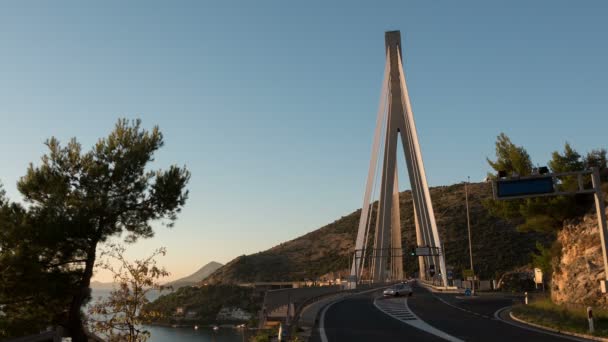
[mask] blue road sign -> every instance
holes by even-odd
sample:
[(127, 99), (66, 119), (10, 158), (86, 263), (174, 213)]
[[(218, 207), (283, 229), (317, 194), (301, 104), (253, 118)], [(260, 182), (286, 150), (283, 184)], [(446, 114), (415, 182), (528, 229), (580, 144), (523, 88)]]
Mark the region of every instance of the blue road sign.
[(467, 288), (466, 288), (464, 292), (465, 296), (471, 296), (471, 289)]
[(497, 198), (504, 198), (529, 195), (534, 195), (551, 193), (555, 192), (555, 190), (552, 176), (543, 176), (541, 177), (519, 179), (500, 180), (496, 181), (497, 188), (496, 191)]

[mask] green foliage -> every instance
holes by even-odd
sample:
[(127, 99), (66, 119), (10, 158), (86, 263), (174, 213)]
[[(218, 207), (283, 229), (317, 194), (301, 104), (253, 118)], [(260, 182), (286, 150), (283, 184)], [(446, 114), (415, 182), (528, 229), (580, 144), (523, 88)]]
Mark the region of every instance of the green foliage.
[(270, 329), (258, 330), (256, 334), (253, 336), (249, 338), (249, 342), (269, 342), (274, 340), (272, 339), (278, 337), (278, 328), (272, 328), (274, 329)]
[(126, 232), (128, 241), (133, 242), (140, 237), (151, 237), (153, 232), (149, 222), (153, 220), (164, 219), (174, 220), (187, 198), (187, 193), (184, 189), (190, 174), (184, 169), (172, 165), (167, 171), (146, 171), (147, 164), (153, 160), (153, 155), (164, 143), (162, 135), (157, 126), (150, 132), (143, 129), (139, 120), (131, 122), (124, 119), (118, 121), (114, 130), (107, 138), (101, 138), (89, 152), (82, 153), (81, 145), (73, 138), (64, 148), (56, 138), (51, 138), (45, 142), (50, 152), (42, 157), (42, 165), (35, 167), (31, 164), (25, 176), (18, 181), (18, 189), (35, 210), (40, 212), (53, 210), (59, 215), (64, 215), (78, 222), (79, 230), (85, 232), (75, 235), (88, 239), (93, 238), (93, 243), (102, 242), (111, 236)]
[[(558, 330), (585, 334), (589, 334), (588, 329), (588, 324), (585, 307), (560, 305), (554, 303), (548, 298), (540, 298), (542, 299), (532, 300), (529, 305), (518, 305), (513, 307), (513, 313), (516, 317), (532, 323), (538, 324)], [(595, 328), (595, 333), (591, 335), (608, 337), (608, 311), (595, 308), (593, 309)]]
[(502, 133), (497, 137), (496, 146), (496, 160), (492, 161), (488, 158), (487, 160), (491, 167), (496, 171), (505, 171), (509, 175), (515, 173), (521, 176), (525, 176), (531, 174), (533, 166), (529, 155), (523, 147), (514, 145), (506, 134)]
[[(263, 252), (239, 257), (217, 271), (207, 280), (211, 283), (232, 283), (279, 280), (286, 281), (319, 280), (324, 275), (332, 271), (336, 275), (344, 277), (349, 274), (356, 234), (361, 211), (357, 210), (321, 228)], [(476, 271), (484, 278), (493, 277), (515, 267), (529, 263), (537, 241), (546, 242), (546, 236), (537, 232), (517, 233), (514, 224), (491, 215), (481, 202), (491, 198), (491, 186), (486, 183), (472, 183), (469, 188), (474, 259)], [(464, 195), (464, 189), (462, 183), (450, 186), (434, 187), (430, 189), (440, 235), (446, 251), (447, 264), (454, 267), (454, 274), (460, 274), (462, 269), (469, 268), (469, 260)], [(400, 194), (400, 201), (403, 247), (409, 251), (416, 242), (411, 192), (407, 191)], [(418, 260), (406, 253), (403, 264), (407, 275), (418, 274)], [(371, 222), (375, 222), (377, 203), (372, 211)]]
[(16, 337), (36, 333), (50, 325), (60, 323), (67, 315), (67, 305), (71, 298), (71, 285), (77, 281), (79, 272), (68, 267), (72, 252), (58, 249), (66, 246), (65, 242), (49, 239), (50, 233), (58, 230), (57, 226), (47, 224), (47, 230), (38, 229), (38, 222), (20, 205), (1, 197), (0, 202), (0, 338)]
[(197, 312), (192, 320), (198, 323), (205, 324), (215, 322), (217, 314), (223, 306), (231, 307), (229, 306), (239, 307), (249, 312), (254, 313), (259, 310), (259, 304), (254, 298), (253, 289), (230, 285), (209, 285), (200, 287), (192, 287), (188, 286), (180, 288), (176, 291), (161, 297), (144, 307), (144, 311), (149, 312), (157, 312), (158, 314), (155, 321), (161, 323), (177, 323), (188, 319), (182, 314), (177, 314), (177, 308), (183, 308), (184, 313), (191, 311)]
[(238, 258), (234, 264), (234, 271), (241, 275), (242, 282), (271, 281), (282, 281), (291, 268), (290, 262), (284, 255), (270, 254), (261, 254), (257, 255), (251, 256), (244, 255)]
[(250, 337), (249, 341), (252, 342), (270, 342), (271, 340), (271, 333), (267, 330), (261, 330), (263, 331), (258, 331), (258, 333), (254, 336)]
[[(525, 232), (537, 231), (543, 233), (553, 233), (562, 228), (564, 220), (581, 215), (587, 208), (589, 204), (589, 199), (585, 197), (571, 196), (555, 196), (503, 201), (488, 200), (483, 203), (492, 214), (498, 217), (511, 220), (518, 219), (524, 219), (518, 226), (518, 230)], [(529, 175), (528, 169), (532, 164), (525, 149), (520, 146), (515, 146), (506, 135), (502, 134), (497, 138), (496, 147), (496, 162), (488, 160), (489, 165), (497, 171), (505, 170), (509, 173), (514, 171), (521, 175)], [(587, 164), (602, 164), (602, 151), (592, 151), (585, 160), (581, 159), (581, 155), (573, 149), (569, 143), (565, 143), (563, 152), (554, 151), (548, 165), (552, 172), (557, 173), (582, 170)], [(575, 176), (563, 177), (557, 186), (560, 191), (573, 191), (577, 189), (578, 181)]]
[[(535, 231), (529, 232), (516, 232), (515, 225), (521, 221), (512, 222), (493, 216), (482, 203), (491, 199), (491, 185), (486, 183), (472, 183), (468, 185), (471, 223), (472, 246), (475, 272), (483, 279), (498, 277), (507, 271), (530, 262), (530, 255), (535, 248), (535, 241), (547, 241), (546, 235)], [(463, 269), (470, 269), (469, 257), (466, 209), (464, 199), (464, 187), (461, 183), (445, 187), (431, 188), (431, 194), (439, 231), (445, 250), (446, 264), (453, 267), (455, 276), (460, 276)], [(415, 237), (412, 217), (413, 213), (412, 205), (409, 195), (403, 205), (406, 214), (401, 216), (406, 218), (403, 222), (404, 228), (403, 232), (404, 240), (402, 244), (408, 251), (415, 246)], [(417, 258), (410, 256), (408, 252), (405, 256), (404, 266), (409, 275), (417, 273)]]
[[(89, 307), (89, 321), (92, 331), (99, 336), (103, 336), (107, 341), (126, 342), (146, 342), (150, 336), (150, 332), (142, 328), (143, 324), (151, 321), (159, 315), (153, 311), (143, 311), (142, 308), (150, 302), (145, 295), (153, 290), (161, 290), (165, 288), (158, 283), (159, 279), (169, 274), (164, 268), (158, 267), (155, 258), (160, 255), (164, 256), (167, 251), (163, 248), (157, 249), (147, 258), (130, 262), (123, 256), (126, 250), (124, 246), (116, 245), (111, 245), (102, 253), (101, 257), (107, 256), (108, 260), (102, 260), (97, 266), (108, 271), (113, 274), (114, 282), (118, 286), (110, 294), (108, 298), (100, 299)], [(113, 262), (118, 264), (118, 268), (114, 267)]]
[(534, 281), (523, 274), (519, 272), (509, 272), (502, 275), (500, 279), (501, 285), (500, 290), (504, 292), (519, 293), (526, 291), (534, 291), (535, 287)]
[[(57, 298), (60, 302), (52, 301), (59, 317), (67, 311), (67, 323), (64, 318), (61, 323), (67, 326), (74, 341), (86, 341), (80, 310), (90, 297), (89, 285), (96, 259), (96, 247), (111, 237), (124, 234), (126, 242), (134, 242), (138, 239), (154, 236), (150, 221), (160, 220), (170, 226), (185, 203), (188, 193), (185, 188), (190, 176), (185, 168), (171, 166), (165, 171), (152, 171), (147, 169), (156, 152), (164, 143), (163, 137), (157, 126), (150, 131), (142, 129), (140, 120), (130, 121), (124, 119), (118, 121), (113, 131), (105, 138), (100, 139), (91, 150), (84, 152), (75, 138), (63, 147), (55, 137), (47, 140), (48, 153), (42, 157), (40, 166), (30, 165), (25, 176), (20, 179), (17, 186), (28, 205), (26, 209), (13, 206), (13, 213), (7, 215), (0, 230), (7, 233), (14, 243), (5, 245), (0, 252), (0, 268), (11, 270), (16, 287), (23, 286), (23, 291), (35, 297), (50, 290), (56, 292), (49, 298)], [(30, 302), (21, 302), (25, 310), (35, 312), (31, 298), (25, 297)], [(10, 297), (10, 288), (2, 284), (0, 298)], [(29, 320), (29, 315), (16, 313), (11, 316), (14, 320)], [(52, 276), (63, 280), (49, 285), (42, 280)], [(48, 317), (40, 320), (40, 324), (52, 323)], [(70, 298), (68, 302), (63, 302), (66, 296)]]
[(553, 272), (553, 268), (554, 260), (559, 257), (561, 248), (558, 242), (556, 240), (551, 247), (546, 247), (538, 241), (536, 245), (537, 252), (532, 254), (532, 265), (541, 269), (542, 270), (544, 279), (550, 279)]
[(603, 148), (599, 149), (595, 149), (587, 153), (583, 161), (585, 168), (597, 167), (601, 170), (604, 170), (608, 168), (607, 164), (608, 164), (607, 150)]
[(595, 149), (591, 151), (584, 157), (583, 161), (585, 168), (595, 167), (599, 168), (600, 174), (600, 178), (602, 182), (602, 189), (605, 195), (605, 199), (608, 199), (608, 168), (607, 161), (608, 159), (607, 154), (607, 150), (602, 148), (603, 149)]
[[(521, 232), (527, 232), (536, 231), (546, 233), (552, 233), (560, 227), (561, 221), (552, 216), (543, 213), (541, 214), (527, 216), (525, 222), (519, 225), (517, 229)], [(522, 211), (525, 211), (526, 207), (522, 207)]]
[[(577, 153), (566, 141), (562, 155), (557, 151), (552, 152), (552, 159), (548, 162), (548, 166), (553, 173), (559, 173), (583, 170), (584, 164), (579, 153)], [(558, 185), (561, 191), (574, 191), (579, 187), (575, 176), (561, 178), (561, 184)]]

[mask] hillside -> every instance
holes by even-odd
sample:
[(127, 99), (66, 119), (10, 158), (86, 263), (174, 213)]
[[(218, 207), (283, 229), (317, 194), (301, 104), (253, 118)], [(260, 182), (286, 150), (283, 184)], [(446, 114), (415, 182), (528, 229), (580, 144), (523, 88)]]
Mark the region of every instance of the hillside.
[(171, 286), (175, 289), (186, 286), (191, 286), (195, 285), (199, 283), (210, 275), (218, 269), (223, 266), (222, 264), (214, 261), (208, 263), (192, 274), (186, 277), (164, 284), (168, 286)]
[[(224, 285), (212, 286), (194, 287), (183, 287), (174, 292), (162, 296), (153, 302), (146, 305), (143, 310), (156, 313), (153, 317), (154, 323), (169, 324), (206, 324), (217, 322), (216, 316), (222, 307), (238, 307), (250, 313), (255, 313), (260, 309), (258, 298), (254, 296), (253, 289), (236, 286)], [(177, 308), (182, 308), (183, 312), (179, 314)]]
[[(361, 210), (360, 209), (317, 230), (259, 253), (237, 257), (215, 272), (206, 280), (211, 283), (233, 283), (259, 281), (272, 281), (313, 279), (330, 272), (341, 272), (346, 275), (352, 253)], [(486, 183), (470, 184), (469, 196), (471, 215), (473, 252), (476, 270), (485, 278), (494, 276), (512, 268), (529, 262), (531, 253), (535, 250), (535, 242), (546, 238), (536, 233), (520, 233), (515, 230), (515, 225), (490, 216), (487, 210), (482, 206), (482, 201), (491, 198), (491, 186)], [(459, 274), (463, 268), (468, 268), (469, 261), (465, 203), (463, 185), (457, 185), (435, 187), (430, 189), (440, 235), (445, 247), (447, 264), (454, 267), (455, 274)], [(415, 235), (411, 192), (407, 191), (400, 194), (401, 221), (403, 234), (403, 246), (408, 250), (415, 246)], [(412, 274), (419, 268), (416, 259), (407, 253), (404, 259), (404, 266), (407, 274)], [(372, 219), (375, 223), (375, 209)]]

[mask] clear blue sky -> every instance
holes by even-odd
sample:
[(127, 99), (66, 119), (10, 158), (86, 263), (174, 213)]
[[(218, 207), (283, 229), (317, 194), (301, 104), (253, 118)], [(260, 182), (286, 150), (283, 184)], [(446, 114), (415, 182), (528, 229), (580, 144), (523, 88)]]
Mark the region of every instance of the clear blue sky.
[(155, 238), (136, 244), (130, 253), (136, 258), (159, 246), (167, 246), (169, 255), (161, 260), (177, 278), (212, 260), (226, 262), (238, 255), (259, 251), (310, 231), (361, 206), (384, 61), (384, 30), (401, 30), (404, 41), (404, 57), (411, 97), (430, 185), (482, 179), (488, 170), (485, 158), (493, 155), (493, 141), (502, 130), (528, 150), (536, 163), (545, 164), (551, 152), (569, 141), (581, 152), (608, 145), (608, 84), (608, 1), (398, 1), (129, 1), (84, 2), (80, 1), (7, 1), (0, 4), (0, 143), (2, 147), (0, 177), (11, 199), (19, 200), (15, 184), (31, 161), (37, 162), (44, 151), (43, 140), (54, 135), (64, 141), (75, 135), (86, 147), (109, 132), (118, 117), (141, 118), (148, 128), (158, 123), (166, 137), (166, 147), (159, 153), (155, 167), (184, 163), (192, 172), (190, 200), (172, 231), (160, 227)]

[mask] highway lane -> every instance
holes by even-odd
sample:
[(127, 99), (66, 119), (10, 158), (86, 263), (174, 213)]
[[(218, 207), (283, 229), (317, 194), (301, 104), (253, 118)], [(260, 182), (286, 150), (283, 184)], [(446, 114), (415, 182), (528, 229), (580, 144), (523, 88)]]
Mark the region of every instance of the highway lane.
[[(380, 292), (350, 297), (329, 306), (324, 312), (323, 323), (318, 322), (310, 340), (316, 342), (332, 342), (351, 341), (355, 342), (372, 341), (445, 341), (435, 335), (418, 329), (411, 325), (413, 316), (457, 340), (468, 341), (536, 341), (540, 342), (557, 341), (573, 341), (570, 338), (542, 333), (511, 325), (495, 318), (494, 313), (501, 308), (512, 304), (512, 299), (499, 296), (490, 296), (473, 299), (467, 299), (451, 294), (436, 294), (420, 288), (415, 288), (414, 296), (407, 300), (407, 306), (404, 298), (387, 301), (381, 298)], [(396, 306), (395, 302), (399, 302), (410, 309), (412, 314), (392, 311)], [(378, 307), (373, 305), (376, 298)]]
[(526, 329), (508, 324), (495, 318), (494, 314), (500, 309), (513, 304), (512, 299), (499, 296), (482, 296), (472, 299), (452, 294), (442, 294), (432, 293), (424, 289), (417, 288), (415, 296), (408, 301), (408, 305), (416, 315), (429, 324), (453, 336), (466, 341), (524, 341), (547, 342), (573, 341), (569, 337), (552, 335)]
[[(409, 341), (444, 341), (444, 340), (410, 326), (388, 316), (374, 307), (373, 303), (373, 299), (381, 295), (381, 291), (369, 294), (353, 296), (331, 305), (325, 312), (323, 326), (324, 334), (327, 338), (327, 341), (364, 342), (370, 341), (385, 342), (403, 342), (406, 335)], [(320, 321), (315, 327), (313, 335), (311, 337), (310, 341), (321, 342), (326, 342), (320, 335), (319, 329), (321, 324)]]

